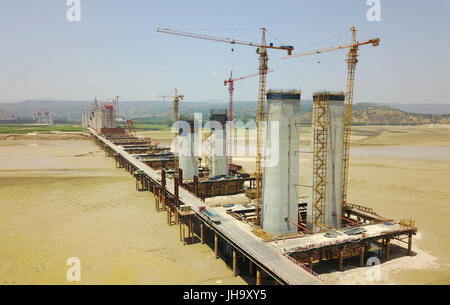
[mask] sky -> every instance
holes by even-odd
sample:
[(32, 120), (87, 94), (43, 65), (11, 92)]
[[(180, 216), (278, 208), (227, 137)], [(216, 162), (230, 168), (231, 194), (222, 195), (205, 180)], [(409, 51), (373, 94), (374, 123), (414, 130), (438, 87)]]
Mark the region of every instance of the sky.
[[(64, 0), (27, 1), (23, 0), (1, 0), (0, 8), (0, 102), (11, 102), (32, 99), (91, 100), (96, 96), (101, 100), (120, 95), (122, 100), (156, 100), (158, 95), (170, 95), (177, 87), (187, 101), (217, 102), (228, 100), (228, 92), (223, 82), (232, 70), (234, 76), (257, 73), (258, 59), (255, 48), (157, 33), (157, 27), (161, 27), (256, 42), (261, 40), (261, 26), (268, 29), (268, 42), (295, 46), (294, 53), (314, 50), (330, 46), (348, 43), (351, 39), (350, 26), (356, 26), (359, 42), (378, 37), (382, 40), (379, 47), (365, 46), (360, 48), (355, 85), (355, 102), (396, 103), (450, 103), (448, 91), (450, 64), (450, 0), (380, 0), (380, 21), (368, 21), (366, 0), (328, 0), (240, 1), (110, 0), (81, 0), (81, 22), (68, 22), (66, 15), (70, 8)], [(284, 51), (271, 50), (269, 54), (269, 67), (275, 71), (267, 76), (267, 89), (302, 89), (302, 98), (311, 100), (313, 92), (321, 90), (345, 91), (347, 73), (346, 50), (281, 61)], [(235, 83), (234, 100), (258, 100), (258, 78), (254, 77)]]

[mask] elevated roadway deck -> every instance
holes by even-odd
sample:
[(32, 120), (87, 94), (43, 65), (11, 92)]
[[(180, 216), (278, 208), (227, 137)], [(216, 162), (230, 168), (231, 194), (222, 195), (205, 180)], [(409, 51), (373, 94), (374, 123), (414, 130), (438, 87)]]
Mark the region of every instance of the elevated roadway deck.
[[(268, 274), (281, 284), (298, 285), (320, 285), (324, 283), (317, 277), (304, 270), (285, 257), (278, 249), (267, 243), (265, 243), (245, 229), (233, 219), (219, 213), (216, 217), (222, 222), (218, 224), (211, 223), (204, 214), (199, 212), (199, 206), (204, 205), (202, 201), (180, 186), (179, 191), (179, 199), (181, 203), (189, 204), (198, 217), (206, 223), (215, 232), (255, 264), (255, 265)], [(141, 161), (136, 159), (121, 147), (101, 136), (96, 133), (93, 129), (89, 129), (91, 134), (114, 152), (118, 154), (137, 170), (142, 170), (148, 178), (156, 184), (161, 185), (161, 173), (151, 168)], [(171, 194), (175, 193), (173, 180), (168, 179), (166, 183), (166, 191)]]

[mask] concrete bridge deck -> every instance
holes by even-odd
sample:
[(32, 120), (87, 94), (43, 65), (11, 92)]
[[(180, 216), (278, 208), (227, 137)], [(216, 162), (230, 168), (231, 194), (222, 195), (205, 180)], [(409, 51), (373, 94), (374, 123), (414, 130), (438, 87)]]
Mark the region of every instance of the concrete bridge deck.
[[(180, 202), (191, 206), (197, 217), (205, 223), (215, 232), (251, 261), (259, 268), (274, 278), (279, 284), (300, 285), (319, 285), (324, 284), (320, 279), (301, 268), (284, 256), (278, 249), (256, 237), (242, 226), (243, 224), (236, 220), (219, 213), (215, 216), (222, 222), (219, 224), (210, 223), (204, 214), (199, 212), (199, 207), (205, 203), (180, 186), (179, 191), (179, 198)], [(96, 138), (115, 153), (119, 154), (126, 161), (137, 170), (142, 170), (145, 174), (147, 178), (157, 185), (161, 186), (161, 173), (151, 168), (141, 161), (136, 159), (121, 147), (101, 136), (96, 133), (93, 129), (89, 129), (92, 136)], [(174, 180), (166, 180), (166, 191), (171, 194), (175, 194), (174, 187)]]

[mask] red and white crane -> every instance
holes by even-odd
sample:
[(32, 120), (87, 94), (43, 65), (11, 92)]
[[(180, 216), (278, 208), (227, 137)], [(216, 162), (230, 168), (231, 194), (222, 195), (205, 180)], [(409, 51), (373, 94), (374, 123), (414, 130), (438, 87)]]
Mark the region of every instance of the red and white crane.
[[(229, 173), (231, 176), (232, 164), (232, 156), (233, 150), (232, 152), (233, 146), (232, 147), (233, 136), (233, 100), (234, 86), (234, 82), (237, 81), (242, 80), (260, 75), (260, 73), (255, 73), (248, 75), (243, 76), (236, 78), (233, 79), (232, 71), (230, 71), (230, 75), (229, 79), (224, 81), (224, 85), (225, 87), (228, 83), (229, 99), (229, 134), (228, 132), (229, 146), (228, 159)], [(272, 69), (267, 71), (267, 73), (274, 72)]]

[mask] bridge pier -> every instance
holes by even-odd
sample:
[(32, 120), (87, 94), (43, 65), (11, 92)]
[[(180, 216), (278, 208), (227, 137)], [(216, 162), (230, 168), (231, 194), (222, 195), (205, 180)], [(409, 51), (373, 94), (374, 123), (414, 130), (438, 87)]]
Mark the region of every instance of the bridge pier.
[(219, 258), (218, 251), (218, 234), (215, 232), (214, 242), (215, 246), (215, 258), (217, 259)]
[(412, 234), (409, 234), (408, 237), (408, 252), (407, 252), (410, 257), (412, 254)]
[[(185, 188), (179, 189), (179, 186), (183, 184), (183, 171), (176, 171), (175, 181), (168, 181), (166, 176), (167, 172), (163, 168), (161, 171), (143, 166), (141, 161), (137, 160), (130, 155), (130, 150), (123, 147), (116, 141), (101, 137), (94, 130), (90, 129), (91, 137), (100, 148), (105, 151), (106, 155), (114, 158), (116, 167), (123, 168), (137, 178), (138, 189), (144, 188), (153, 194), (155, 202), (155, 211), (161, 211), (166, 210), (168, 215), (168, 225), (173, 224), (171, 214), (175, 213), (175, 224), (179, 224), (180, 232), (179, 240), (185, 243), (194, 243), (197, 234), (201, 243), (210, 245), (214, 231), (214, 254), (217, 259), (221, 257), (232, 263), (233, 275), (237, 276), (240, 272), (238, 268), (238, 256), (240, 255), (244, 264), (248, 261), (250, 274), (255, 275), (254, 269), (256, 268), (256, 284), (261, 285), (261, 278), (266, 277), (274, 278), (281, 283), (298, 283), (305, 279), (291, 273), (290, 266), (283, 262), (278, 263), (273, 266), (266, 266), (264, 259), (258, 256), (266, 248), (260, 245), (246, 244), (245, 239), (233, 231), (228, 232), (215, 223), (210, 223), (199, 210), (200, 206), (204, 204), (205, 196), (199, 194), (198, 177), (194, 177), (194, 199)], [(189, 204), (192, 208), (191, 212), (184, 210), (180, 212), (180, 204)], [(186, 236), (186, 225), (188, 229), (188, 236)], [(199, 220), (199, 228), (195, 227)], [(219, 245), (221, 249), (221, 255), (219, 255)], [(124, 144), (129, 144), (122, 141), (118, 141)], [(223, 228), (227, 225), (224, 221)], [(284, 279), (292, 278), (288, 281)]]
[(361, 246), (360, 251), (360, 267), (363, 267), (364, 265), (364, 260), (365, 250), (365, 246), (363, 246), (365, 245)]
[(391, 247), (390, 238), (387, 238), (386, 241), (386, 260), (388, 260), (389, 261), (391, 257)]
[(235, 278), (238, 275), (237, 272), (236, 255), (237, 257), (236, 250), (234, 249), (232, 250), (233, 254), (233, 271)]
[(343, 265), (344, 253), (344, 249), (342, 249), (344, 248), (340, 249), (339, 254), (339, 271), (342, 272), (343, 270)]
[(204, 244), (204, 226), (203, 222), (201, 222), (200, 227), (201, 243), (202, 244)]

